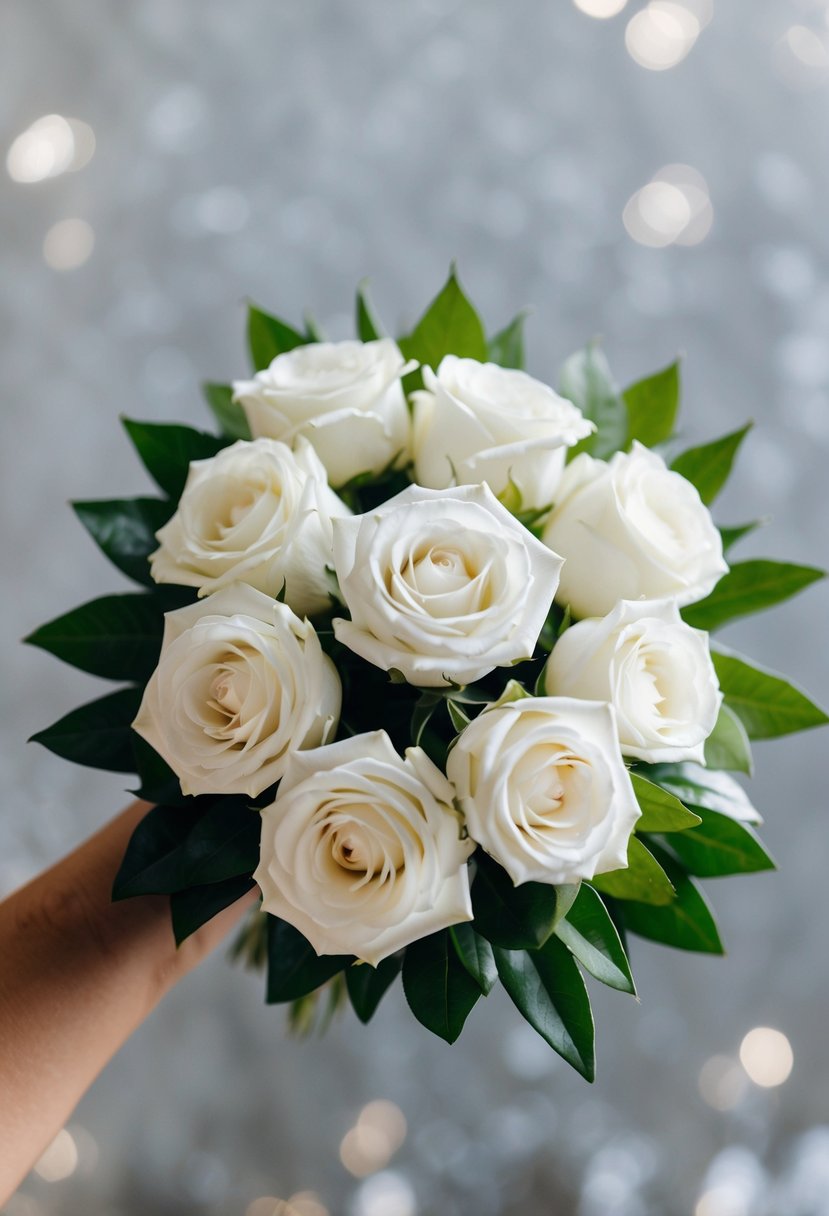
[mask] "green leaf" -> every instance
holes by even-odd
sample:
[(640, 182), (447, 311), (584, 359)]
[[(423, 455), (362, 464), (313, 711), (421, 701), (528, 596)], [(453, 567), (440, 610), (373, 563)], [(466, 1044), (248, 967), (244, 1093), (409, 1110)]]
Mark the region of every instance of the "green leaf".
[(492, 948), (489, 942), (475, 931), (470, 923), (464, 922), (451, 927), (449, 931), (454, 947), (461, 962), (485, 996), (489, 994), (497, 980), (497, 973)]
[(634, 793), (642, 813), (635, 826), (636, 832), (652, 832), (669, 833), (687, 830), (700, 822), (700, 817), (688, 810), (677, 797), (636, 773), (630, 773)]
[(754, 666), (734, 653), (718, 648), (712, 655), (720, 686), (727, 704), (741, 720), (750, 739), (772, 738), (826, 724), (829, 717), (800, 690), (784, 678), (768, 670)]
[(135, 766), (140, 782), (140, 789), (131, 792), (144, 801), (169, 805), (177, 805), (186, 801), (188, 805), (192, 805), (192, 798), (185, 799), (177, 776), (166, 762), (147, 741), (136, 733), (133, 733), (133, 750), (135, 758)]
[(259, 811), (251, 807), (244, 797), (223, 796), (210, 807), (189, 832), (182, 848), (179, 866), (179, 884), (186, 887), (219, 882), (228, 878), (251, 873), (258, 864), (260, 851), (261, 817)]
[(319, 955), (301, 933), (290, 924), (269, 914), (267, 925), (267, 944), (268, 962), (266, 1002), (270, 1004), (295, 1001), (309, 994), (351, 965), (353, 957), (344, 955)]
[(476, 855), (477, 870), (472, 889), (472, 896), (475, 930), (493, 944), (509, 949), (534, 949), (544, 944), (554, 931), (557, 923), (566, 913), (576, 896), (578, 889), (577, 885), (558, 886), (535, 882), (527, 882), (515, 887), (508, 874), (480, 849)]
[(345, 975), (347, 990), (352, 1006), (361, 1022), (367, 1024), (375, 1012), (382, 998), (401, 970), (403, 958), (399, 955), (391, 955), (380, 962), (376, 968), (364, 963), (356, 963), (346, 970)]
[(705, 630), (713, 630), (733, 619), (767, 609), (793, 596), (815, 582), (825, 577), (825, 572), (816, 568), (766, 560), (749, 560), (734, 565), (720, 580), (712, 592), (703, 600), (682, 609), (683, 620), (694, 627)]
[(671, 904), (662, 907), (633, 903), (625, 903), (623, 914), (625, 928), (639, 936), (676, 948), (697, 952), (723, 954), (724, 950), (714, 918), (702, 893), (679, 865), (663, 851), (653, 848), (676, 890), (676, 898)]
[(137, 688), (124, 688), (74, 710), (49, 727), (33, 735), (30, 741), (38, 742), (56, 755), (76, 763), (99, 769), (118, 772), (136, 772), (131, 725), (138, 711), (143, 691)]
[(314, 316), (310, 311), (306, 311), (305, 316), (305, 339), (307, 343), (319, 343), (327, 341), (326, 335)]
[(727, 526), (721, 526), (719, 529), (721, 535), (723, 546), (723, 552), (726, 553), (745, 536), (751, 533), (760, 527), (764, 525), (767, 521), (760, 519), (743, 525)]
[(243, 407), (233, 401), (233, 386), (211, 382), (207, 382), (202, 385), (203, 392), (208, 405), (220, 426), (224, 435), (232, 439), (250, 440), (252, 436)]
[(454, 699), (448, 697), (446, 704), (452, 725), (459, 735), (470, 723), (471, 719)]
[[(722, 772), (708, 770), (692, 763), (643, 766), (648, 779), (673, 794), (687, 806), (704, 807), (719, 811), (741, 821), (761, 822), (761, 818), (750, 802), (742, 786), (733, 778)], [(667, 828), (650, 827), (646, 830), (665, 832)]]
[(652, 854), (636, 836), (631, 836), (628, 849), (628, 867), (596, 876), (591, 881), (598, 891), (619, 900), (633, 901), (662, 906), (670, 904), (676, 896), (673, 887), (663, 868)]
[(506, 368), (522, 370), (525, 364), (523, 327), (526, 320), (527, 313), (523, 310), (512, 321), (489, 340), (487, 355), (488, 360)]
[(195, 887), (170, 895), (170, 905), (173, 930), (177, 947), (185, 940), (220, 912), (234, 903), (255, 885), (251, 877), (240, 876), (217, 883)]
[(563, 943), (553, 935), (541, 949), (533, 951), (515, 951), (496, 948), (495, 957), (499, 976), (508, 994), (524, 1017), (555, 1051), (590, 1082), (595, 1077), (594, 1026), (590, 1003), (585, 984), (571, 953)]
[(708, 444), (689, 449), (680, 455), (673, 461), (671, 468), (682, 475), (696, 487), (703, 502), (710, 505), (718, 495), (728, 478), (735, 458), (740, 446), (753, 424), (749, 423), (742, 428)]
[(368, 297), (366, 285), (362, 284), (358, 287), (356, 299), (356, 328), (359, 339), (363, 342), (368, 342), (378, 340), (383, 336), (381, 328)]
[(415, 942), (407, 947), (403, 967), (403, 986), (407, 1002), (416, 1019), (429, 1030), (450, 1044), (457, 1039), (470, 1012), (481, 995), (481, 989), (459, 960), (446, 929)]
[(123, 424), (139, 456), (148, 472), (162, 490), (172, 499), (178, 500), (184, 487), (191, 462), (211, 458), (228, 445), (226, 439), (179, 424), (167, 424), (144, 422), (123, 418)]
[(113, 901), (143, 894), (165, 894), (179, 889), (180, 851), (188, 835), (204, 812), (204, 807), (195, 803), (186, 807), (159, 805), (151, 808), (134, 829), (114, 882), (112, 895)]
[(588, 972), (601, 982), (611, 987), (636, 995), (635, 987), (626, 953), (615, 925), (598, 893), (586, 883), (582, 883), (577, 898), (566, 916), (556, 927), (556, 935)]
[(163, 628), (163, 617), (151, 595), (132, 593), (106, 596), (90, 602), (46, 624), (27, 637), (25, 641), (49, 652), (67, 663), (91, 674), (108, 679), (144, 683), (155, 669), (160, 650)]
[(255, 372), (268, 368), (277, 356), (309, 343), (308, 337), (284, 322), (253, 305), (249, 305), (247, 323), (247, 339), (251, 359)]
[(622, 394), (628, 413), (627, 448), (636, 440), (648, 447), (667, 441), (674, 432), (680, 399), (680, 365), (678, 359), (662, 370), (629, 386)]
[(617, 388), (604, 354), (594, 342), (583, 350), (577, 352), (567, 359), (562, 369), (559, 387), (560, 394), (569, 399), (581, 410), (585, 417), (596, 424), (598, 430), (568, 450), (568, 460), (584, 450), (595, 457), (605, 459), (626, 446), (628, 427), (627, 407)]
[(701, 824), (692, 831), (671, 839), (670, 845), (690, 874), (702, 877), (714, 877), (776, 869), (775, 863), (750, 827), (716, 811), (700, 808)]
[(742, 772), (750, 776), (753, 771), (753, 763), (749, 738), (741, 721), (725, 702), (722, 703), (713, 732), (706, 741), (704, 751), (706, 766), (711, 769)]
[(412, 359), (436, 369), (444, 356), (449, 354), (485, 361), (487, 357), (487, 346), (483, 326), (479, 316), (462, 289), (453, 266), (446, 284), (429, 306), (409, 336), (400, 339), (398, 345), (405, 358)]
[(151, 587), (155, 585), (151, 576), (148, 558), (159, 546), (154, 534), (169, 520), (175, 505), (165, 500), (151, 498), (73, 502), (72, 506), (81, 522), (111, 562), (127, 576), (137, 582)]
[(431, 690), (423, 690), (413, 708), (410, 724), (410, 732), (413, 746), (419, 746), (424, 732), (431, 718), (443, 699), (439, 693)]

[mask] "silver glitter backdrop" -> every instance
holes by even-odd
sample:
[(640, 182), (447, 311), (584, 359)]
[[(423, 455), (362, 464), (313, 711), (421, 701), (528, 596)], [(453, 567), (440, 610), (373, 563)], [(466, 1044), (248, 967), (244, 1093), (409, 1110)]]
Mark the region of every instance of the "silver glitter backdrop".
[[(347, 335), (354, 284), (369, 275), (379, 310), (393, 328), (410, 322), (442, 282), (451, 258), (492, 328), (529, 304), (529, 370), (552, 381), (564, 356), (598, 333), (623, 383), (684, 353), (685, 438), (697, 441), (757, 420), (718, 516), (727, 523), (768, 515), (774, 520), (744, 551), (827, 564), (823, 502), (829, 446), (829, 238), (826, 225), (829, 64), (827, 4), (816, 0), (724, 0), (628, 5), (609, 21), (590, 17), (602, 0), (236, 0), (136, 0), (131, 4), (6, 0), (0, 13), (0, 136), (9, 161), (0, 167), (2, 403), (2, 782), (0, 888), (9, 890), (82, 838), (124, 803), (123, 781), (68, 766), (23, 740), (97, 691), (97, 683), (18, 643), (36, 623), (122, 584), (72, 518), (67, 499), (145, 492), (149, 486), (119, 427), (118, 414), (208, 424), (197, 383), (241, 375), (244, 298), (296, 319), (309, 306), (334, 336)], [(498, 1216), (542, 1212), (579, 1216), (817, 1216), (829, 1213), (829, 1054), (825, 1051), (827, 881), (826, 738), (817, 735), (759, 746), (754, 790), (781, 873), (708, 884), (730, 952), (727, 961), (685, 956), (635, 941), (632, 954), (642, 1002), (597, 990), (599, 1081), (589, 1088), (533, 1037), (502, 994), (480, 1003), (454, 1050), (415, 1026), (399, 992), (389, 997), (368, 1031), (347, 1014), (321, 1042), (288, 1040), (281, 1011), (264, 1008), (261, 982), (216, 957), (169, 998), (98, 1081), (53, 1151), (5, 1210), (8, 1216), (181, 1214), (211, 1216)], [(768, 617), (729, 628), (725, 640), (829, 699), (828, 593), (821, 587)], [(744, 1034), (758, 1024), (783, 1030), (795, 1052), (791, 1079), (774, 1089), (753, 1085), (735, 1060)], [(48, 114), (88, 125), (35, 127)]]

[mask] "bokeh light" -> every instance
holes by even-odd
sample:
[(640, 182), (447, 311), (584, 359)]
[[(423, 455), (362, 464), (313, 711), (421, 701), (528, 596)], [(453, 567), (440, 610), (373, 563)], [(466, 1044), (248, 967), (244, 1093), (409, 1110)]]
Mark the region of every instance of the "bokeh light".
[(55, 114), (49, 114), (38, 119), (14, 139), (7, 153), (6, 164), (9, 176), (16, 182), (28, 184), (35, 183), (83, 168), (93, 157), (96, 144), (93, 129), (85, 122)]
[(34, 1170), (39, 1177), (48, 1182), (59, 1182), (71, 1176), (75, 1171), (78, 1165), (79, 1157), (77, 1146), (73, 1137), (67, 1129), (62, 1129), (42, 1155), (35, 1165)]
[(575, 7), (587, 15), (599, 19), (607, 19), (616, 15), (625, 8), (627, 0), (574, 0)]
[(715, 1055), (706, 1061), (701, 1070), (698, 1079), (699, 1091), (705, 1102), (714, 1109), (720, 1111), (732, 1110), (738, 1105), (745, 1094), (747, 1086), (745, 1074), (736, 1058), (724, 1055)]
[(351, 1216), (417, 1216), (417, 1203), (415, 1193), (410, 1183), (403, 1175), (396, 1172), (386, 1171), (365, 1180), (357, 1190), (351, 1208)]
[(637, 64), (649, 70), (660, 71), (674, 67), (684, 59), (692, 48), (700, 33), (700, 22), (695, 14), (685, 5), (674, 0), (652, 0), (649, 4), (632, 16), (626, 28), (625, 41), (628, 52)]
[(71, 218), (57, 222), (46, 233), (43, 243), (43, 256), (46, 263), (50, 268), (59, 271), (67, 271), (79, 268), (88, 260), (92, 253), (95, 241), (94, 232), (90, 225), (82, 219)]
[(772, 1088), (783, 1084), (788, 1078), (792, 1070), (794, 1058), (792, 1048), (787, 1036), (780, 1031), (769, 1027), (756, 1027), (747, 1033), (742, 1041), (739, 1052), (740, 1060), (747, 1075), (756, 1085), (766, 1088)]
[(387, 1100), (376, 1100), (366, 1105), (362, 1110), (354, 1126), (346, 1133), (340, 1145), (340, 1159), (345, 1168), (356, 1177), (364, 1177), (384, 1168), (404, 1142), (407, 1131), (406, 1119), (399, 1107)]
[(705, 180), (699, 172), (691, 166), (680, 164), (671, 164), (659, 170), (650, 181), (631, 196), (623, 211), (623, 223), (628, 233), (637, 243), (656, 248), (677, 244), (694, 246), (706, 238), (713, 222), (713, 209)]

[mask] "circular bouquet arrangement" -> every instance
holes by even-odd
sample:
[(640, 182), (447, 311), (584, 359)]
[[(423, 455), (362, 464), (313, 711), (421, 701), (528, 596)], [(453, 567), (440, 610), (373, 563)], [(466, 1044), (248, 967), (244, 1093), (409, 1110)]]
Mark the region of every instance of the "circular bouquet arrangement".
[(522, 372), (522, 317), (490, 339), (453, 273), (412, 332), (396, 342), (383, 336), (362, 290), (357, 296), (358, 341), (326, 342), (311, 322), (303, 332), (253, 307), (247, 320), (253, 379), (205, 388), (221, 434), (125, 420), (126, 430), (163, 497), (76, 502), (78, 517), (107, 556), (143, 590), (98, 599), (38, 629), (28, 640), (85, 671), (126, 684), (34, 736), (58, 755), (95, 767), (139, 774), (140, 796), (155, 804), (134, 832), (114, 887), (113, 898), (168, 893), (177, 942), (256, 885), (263, 898), (237, 944), (247, 961), (267, 965), (267, 1000), (292, 1003), (295, 1022), (307, 1025), (323, 988), (332, 1009), (345, 995), (365, 1022), (399, 973), (414, 1017), (451, 1043), (475, 1004), (500, 980), (520, 1012), (557, 1052), (589, 1080), (594, 1076), (594, 1023), (581, 969), (622, 992), (635, 992), (625, 945), (629, 933), (688, 950), (722, 952), (717, 926), (695, 879), (769, 869), (773, 864), (753, 829), (760, 818), (731, 772), (751, 773), (750, 742), (826, 723), (827, 716), (787, 681), (708, 641), (710, 631), (735, 617), (774, 605), (822, 576), (813, 568), (757, 559), (727, 564), (724, 553), (755, 525), (717, 529), (709, 512), (748, 428), (666, 460), (680, 399), (676, 363), (620, 392), (599, 349), (590, 347), (566, 360), (558, 392)]

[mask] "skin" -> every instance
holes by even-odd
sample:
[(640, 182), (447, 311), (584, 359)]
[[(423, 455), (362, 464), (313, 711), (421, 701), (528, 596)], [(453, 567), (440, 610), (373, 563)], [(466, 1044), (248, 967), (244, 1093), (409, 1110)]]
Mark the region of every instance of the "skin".
[(255, 897), (253, 891), (175, 948), (167, 896), (144, 896), (112, 904), (111, 886), (134, 827), (150, 807), (137, 801), (66, 857), (0, 903), (0, 1205), (7, 1200), (67, 1120), (82, 1096), (110, 1059), (169, 991), (223, 940)]

